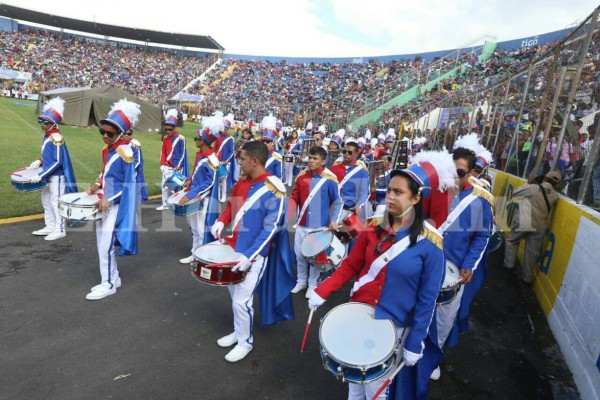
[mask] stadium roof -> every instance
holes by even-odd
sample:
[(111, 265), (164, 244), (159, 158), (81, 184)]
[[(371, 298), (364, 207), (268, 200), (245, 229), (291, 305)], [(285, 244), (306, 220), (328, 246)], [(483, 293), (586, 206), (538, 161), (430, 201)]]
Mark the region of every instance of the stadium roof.
[(177, 46), (189, 47), (214, 50), (224, 50), (224, 48), (211, 37), (196, 35), (171, 33), (131, 28), (85, 21), (53, 15), (12, 6), (6, 4), (0, 3), (0, 16), (4, 16), (9, 18), (71, 30), (99, 35), (132, 40)]

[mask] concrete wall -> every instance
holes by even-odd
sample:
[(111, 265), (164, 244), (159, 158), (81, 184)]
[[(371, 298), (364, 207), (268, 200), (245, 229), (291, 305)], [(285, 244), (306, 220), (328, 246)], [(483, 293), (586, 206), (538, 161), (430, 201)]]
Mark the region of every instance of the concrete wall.
[[(536, 272), (534, 290), (556, 339), (571, 371), (583, 400), (600, 399), (600, 214), (562, 195), (553, 211), (550, 227), (545, 236), (544, 245)], [(525, 180), (494, 170), (494, 194), (497, 200), (496, 207), (496, 222), (499, 227), (506, 228), (516, 213), (518, 205), (509, 202), (515, 189), (524, 184)], [(518, 257), (522, 261), (522, 247)]]

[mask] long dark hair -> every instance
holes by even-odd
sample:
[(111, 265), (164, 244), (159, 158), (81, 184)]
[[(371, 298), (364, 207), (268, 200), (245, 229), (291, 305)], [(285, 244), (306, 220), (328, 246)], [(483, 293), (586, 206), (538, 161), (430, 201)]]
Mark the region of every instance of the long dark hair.
[[(409, 229), (410, 242), (409, 247), (414, 246), (417, 242), (418, 237), (422, 232), (424, 224), (423, 203), (423, 197), (419, 190), (419, 185), (412, 179), (408, 177), (404, 174), (400, 174), (395, 176), (401, 176), (405, 178), (408, 182), (408, 187), (411, 192), (413, 196), (420, 195), (419, 201), (413, 206), (414, 214), (412, 223)], [(391, 227), (394, 218), (390, 215), (388, 215), (388, 221)], [(380, 236), (379, 231), (378, 232), (378, 236)]]

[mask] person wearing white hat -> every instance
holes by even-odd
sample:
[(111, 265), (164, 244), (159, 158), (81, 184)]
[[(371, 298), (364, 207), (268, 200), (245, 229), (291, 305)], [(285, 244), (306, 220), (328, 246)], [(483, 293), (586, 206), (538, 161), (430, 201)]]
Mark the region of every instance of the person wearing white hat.
[(161, 211), (169, 209), (166, 202), (172, 193), (170, 189), (165, 186), (165, 181), (171, 177), (174, 172), (178, 172), (187, 178), (188, 176), (188, 166), (185, 137), (175, 130), (178, 122), (177, 109), (171, 109), (166, 113), (164, 125), (167, 135), (163, 138), (160, 161), (160, 167), (162, 174), (162, 179), (161, 183), (162, 191), (162, 204), (156, 210)]
[(42, 168), (41, 172), (31, 177), (31, 182), (36, 183), (44, 179), (48, 179), (48, 184), (43, 188), (41, 197), (44, 210), (44, 217), (45, 227), (39, 230), (34, 231), (32, 235), (45, 236), (45, 240), (52, 241), (66, 236), (64, 222), (59, 213), (58, 205), (60, 196), (66, 193), (78, 192), (69, 154), (63, 137), (57, 126), (62, 122), (64, 111), (64, 99), (57, 97), (50, 100), (44, 105), (42, 114), (38, 115), (38, 122), (44, 134), (42, 142), (41, 158), (31, 163), (30, 168)]

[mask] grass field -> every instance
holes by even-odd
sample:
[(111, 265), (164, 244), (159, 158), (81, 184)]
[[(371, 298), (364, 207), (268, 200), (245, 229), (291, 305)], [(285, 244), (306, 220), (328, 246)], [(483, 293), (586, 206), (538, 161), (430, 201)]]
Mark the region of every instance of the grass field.
[[(0, 181), (0, 219), (43, 213), (40, 198), (40, 192), (19, 192), (12, 187), (8, 173), (29, 165), (34, 160), (39, 158), (43, 133), (37, 124), (36, 102), (30, 101), (0, 98), (0, 148), (2, 152), (0, 159), (0, 171), (4, 172), (3, 177)], [(90, 183), (95, 181), (102, 168), (101, 153), (103, 142), (96, 128), (83, 128), (67, 126), (59, 126), (68, 147), (80, 192), (88, 188)], [(161, 144), (161, 136), (157, 133), (134, 132), (134, 137), (141, 142), (145, 161), (144, 172), (150, 195), (160, 194), (160, 173), (159, 164)], [(184, 127), (177, 130), (186, 137), (188, 156), (191, 169), (196, 149), (192, 139), (200, 125), (196, 123), (186, 123)]]

